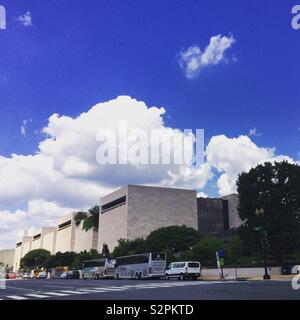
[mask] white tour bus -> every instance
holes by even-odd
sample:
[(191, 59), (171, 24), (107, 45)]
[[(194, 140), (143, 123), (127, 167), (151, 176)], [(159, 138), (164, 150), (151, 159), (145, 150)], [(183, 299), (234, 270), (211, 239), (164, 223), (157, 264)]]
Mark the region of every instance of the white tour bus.
[(113, 278), (114, 276), (114, 270), (115, 260), (105, 258), (103, 259), (97, 259), (85, 261), (83, 263), (83, 279), (92, 279), (109, 278)]
[(165, 273), (166, 265), (166, 253), (145, 253), (143, 254), (139, 254), (128, 256), (120, 257), (116, 258), (115, 271), (115, 279), (128, 278), (138, 279), (149, 278), (159, 278), (164, 277)]

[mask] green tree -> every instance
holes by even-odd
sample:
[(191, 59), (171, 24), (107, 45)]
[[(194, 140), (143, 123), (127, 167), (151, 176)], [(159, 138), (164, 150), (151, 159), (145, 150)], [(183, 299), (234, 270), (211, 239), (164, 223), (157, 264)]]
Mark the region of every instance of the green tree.
[(216, 265), (216, 251), (217, 251), (225, 246), (224, 245), (223, 241), (214, 237), (206, 237), (195, 243), (191, 251), (191, 255), (190, 257), (194, 260), (200, 261), (201, 265), (204, 266), (211, 266)]
[(84, 261), (98, 259), (102, 257), (96, 249), (92, 249), (89, 251), (84, 250), (77, 254), (74, 260), (71, 265), (73, 269), (81, 269)]
[(97, 205), (89, 209), (89, 210), (86, 216), (83, 220), (83, 230), (88, 231), (92, 229), (98, 230), (99, 228), (99, 221), (100, 207)]
[(239, 177), (237, 183), (239, 198), (239, 213), (240, 217), (244, 222), (244, 236), (250, 234), (254, 242), (259, 244), (260, 233), (253, 231), (258, 228), (265, 232), (267, 240), (266, 245), (271, 255), (277, 257), (278, 261), (282, 263), (286, 254), (292, 253), (299, 247), (300, 231), (300, 166), (283, 161), (272, 164), (268, 162), (252, 169), (247, 173), (242, 173)]
[(230, 240), (224, 247), (225, 251), (225, 259), (226, 263), (234, 264), (235, 263), (243, 256), (242, 243), (241, 239), (239, 237), (235, 237), (231, 239)]
[(148, 251), (148, 250), (145, 239), (138, 238), (134, 240), (128, 240), (122, 239), (118, 240), (118, 246), (115, 247), (112, 253), (113, 257), (117, 257), (135, 254), (143, 253)]
[(21, 259), (20, 264), (21, 268), (31, 268), (31, 269), (35, 267), (44, 267), (46, 262), (50, 258), (51, 254), (48, 250), (42, 249), (37, 249), (29, 252)]
[(74, 216), (74, 218), (76, 226), (79, 226), (82, 220), (83, 220), (88, 217), (87, 216), (88, 214), (86, 212), (81, 211), (77, 212)]
[(77, 253), (70, 251), (68, 252), (62, 252), (64, 253), (58, 252), (56, 254), (56, 266), (67, 266), (70, 268), (75, 268), (75, 262), (78, 255)]
[(201, 234), (199, 232), (192, 228), (191, 228), (184, 225), (180, 226), (175, 226), (163, 227), (152, 232), (146, 239), (148, 250), (154, 252), (168, 250), (174, 254), (182, 252), (189, 249), (198, 241), (202, 238)]

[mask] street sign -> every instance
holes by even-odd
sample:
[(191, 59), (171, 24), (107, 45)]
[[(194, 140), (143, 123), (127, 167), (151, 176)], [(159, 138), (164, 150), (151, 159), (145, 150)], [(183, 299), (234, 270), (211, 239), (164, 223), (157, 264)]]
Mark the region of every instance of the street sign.
[(219, 258), (224, 258), (224, 251), (225, 250), (221, 249), (219, 251), (218, 249), (218, 254)]

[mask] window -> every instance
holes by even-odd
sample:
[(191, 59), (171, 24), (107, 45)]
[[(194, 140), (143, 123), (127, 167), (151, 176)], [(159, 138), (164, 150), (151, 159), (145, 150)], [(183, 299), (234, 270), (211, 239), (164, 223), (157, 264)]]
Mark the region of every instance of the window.
[(121, 265), (131, 265), (135, 264), (148, 263), (149, 259), (147, 255), (136, 255), (132, 256), (117, 258), (116, 261), (116, 265), (120, 266)]
[(174, 263), (173, 266), (173, 268), (184, 268), (185, 267), (185, 263)]
[(152, 260), (165, 260), (165, 253), (152, 253)]
[(188, 267), (191, 268), (199, 268), (200, 267), (199, 263), (188, 263)]
[(70, 220), (66, 222), (61, 224), (58, 226), (58, 230), (60, 230), (68, 227), (71, 226), (71, 220)]
[(101, 213), (103, 213), (107, 211), (111, 210), (121, 205), (125, 205), (126, 203), (126, 196), (122, 196), (124, 197), (119, 198), (108, 203), (102, 206), (101, 207)]
[(41, 234), (38, 234), (33, 237), (33, 241), (37, 240), (41, 238)]
[(84, 268), (91, 267), (100, 267), (105, 266), (105, 259), (101, 260), (97, 260), (87, 261), (84, 262)]
[(94, 266), (98, 267), (102, 267), (105, 266), (105, 260), (99, 260), (101, 261), (96, 261)]
[(138, 262), (141, 263), (148, 263), (148, 257), (143, 255), (142, 255), (140, 256), (139, 257)]

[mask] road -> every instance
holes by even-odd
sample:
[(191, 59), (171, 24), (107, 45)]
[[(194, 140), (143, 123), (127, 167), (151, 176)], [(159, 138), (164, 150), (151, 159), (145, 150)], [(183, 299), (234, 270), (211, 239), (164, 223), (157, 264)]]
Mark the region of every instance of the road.
[(0, 300), (29, 300), (33, 299), (44, 300), (147, 300), (208, 300), (212, 299), (223, 300), (232, 299), (236, 300), (255, 299), (263, 300), (268, 299), (300, 299), (300, 290), (293, 290), (289, 281), (223, 281), (209, 281), (145, 280), (140, 281), (132, 280), (57, 280), (10, 280), (6, 282), (6, 289), (0, 289)]

